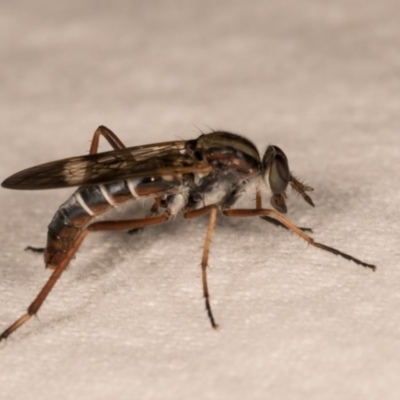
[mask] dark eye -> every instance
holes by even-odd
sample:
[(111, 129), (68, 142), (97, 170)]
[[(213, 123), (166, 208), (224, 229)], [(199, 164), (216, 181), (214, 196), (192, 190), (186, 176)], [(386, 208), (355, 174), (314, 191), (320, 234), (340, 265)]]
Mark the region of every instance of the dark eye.
[(265, 154), (263, 159), (264, 173), (265, 174), (264, 179), (268, 181), (270, 188), (274, 195), (281, 194), (285, 191), (288, 185), (290, 178), (290, 173), (287, 159), (284, 153), (279, 147), (275, 146), (269, 146)]

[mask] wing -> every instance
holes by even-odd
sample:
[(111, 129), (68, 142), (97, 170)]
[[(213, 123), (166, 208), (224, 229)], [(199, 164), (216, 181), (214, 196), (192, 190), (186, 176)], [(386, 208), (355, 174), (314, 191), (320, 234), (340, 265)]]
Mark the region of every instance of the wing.
[(42, 164), (19, 172), (6, 179), (2, 184), (4, 188), (27, 190), (48, 189), (78, 186), (85, 186), (108, 183), (132, 178), (151, 177), (199, 172), (204, 174), (212, 169), (205, 161), (200, 161), (184, 148), (187, 141), (173, 141), (123, 149), (89, 155), (73, 157)]

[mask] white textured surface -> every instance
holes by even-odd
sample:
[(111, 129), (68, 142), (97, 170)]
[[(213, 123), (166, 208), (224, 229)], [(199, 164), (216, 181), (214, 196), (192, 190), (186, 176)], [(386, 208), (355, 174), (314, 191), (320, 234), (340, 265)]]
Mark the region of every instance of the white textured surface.
[[(207, 220), (173, 222), (132, 236), (121, 233), (97, 234), (88, 238), (77, 257), (49, 297), (36, 320), (31, 321), (0, 345), (0, 399), (111, 399), (398, 399), (400, 395), (400, 267), (399, 263), (400, 53), (400, 13), (397, 1), (278, 1), (77, 1), (1, 1), (0, 6), (0, 179), (34, 164), (84, 153), (95, 128), (102, 123), (114, 130), (127, 145), (194, 137), (208, 126), (244, 133), (262, 149), (270, 142), (284, 148), (293, 170), (316, 189), (313, 195), (317, 208), (311, 209), (299, 197), (289, 203), (289, 217), (298, 224), (313, 227), (316, 239), (378, 265), (376, 274), (307, 245), (293, 235), (258, 220), (219, 220), (213, 242), (209, 278), (213, 309), (222, 329), (216, 332), (211, 329), (203, 306), (199, 265)], [(52, 214), (72, 191), (20, 192), (1, 189), (0, 194), (0, 227), (2, 250), (0, 265), (0, 328), (5, 328), (25, 310), (48, 276), (40, 257), (21, 251), (26, 244), (42, 246)]]

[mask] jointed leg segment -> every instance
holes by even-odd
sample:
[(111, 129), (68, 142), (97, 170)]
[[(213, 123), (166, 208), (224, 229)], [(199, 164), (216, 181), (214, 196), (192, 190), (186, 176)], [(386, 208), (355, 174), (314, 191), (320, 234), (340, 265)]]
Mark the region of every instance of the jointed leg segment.
[(213, 328), (217, 330), (218, 325), (215, 321), (212, 311), (209, 298), (210, 298), (207, 279), (207, 274), (208, 260), (211, 242), (212, 237), (215, 227), (218, 208), (214, 205), (210, 205), (200, 209), (191, 211), (185, 213), (185, 218), (189, 219), (198, 217), (206, 213), (210, 213), (209, 223), (204, 246), (203, 251), (201, 266), (202, 270), (202, 279), (203, 291), (207, 313)]
[(62, 263), (59, 264), (54, 270), (47, 282), (39, 293), (35, 299), (28, 308), (27, 312), (23, 316), (18, 319), (8, 328), (0, 335), (0, 341), (7, 338), (8, 336), (31, 318), (31, 316), (35, 315), (38, 311), (41, 306), (49, 293), (52, 289), (73, 256), (82, 242), (88, 231), (83, 231), (80, 236), (76, 240), (74, 244), (69, 250), (66, 255)]
[(327, 251), (340, 256), (346, 259), (354, 262), (359, 265), (375, 270), (377, 266), (370, 264), (366, 263), (356, 258), (349, 255), (338, 250), (317, 242), (303, 231), (287, 219), (277, 212), (271, 209), (230, 209), (224, 211), (224, 215), (231, 217), (263, 217), (265, 216), (274, 218), (287, 228), (295, 233), (303, 239), (313, 246)]
[[(282, 227), (280, 228), (288, 229), (287, 226), (282, 223), (276, 219), (273, 218), (268, 216), (260, 216), (261, 219), (270, 223), (275, 226)], [(258, 210), (262, 209), (262, 199), (261, 194), (259, 190), (257, 190), (256, 195), (256, 209), (258, 209)], [(303, 227), (299, 227), (299, 229), (305, 232), (308, 232), (313, 233), (312, 229)]]
[(166, 221), (171, 217), (167, 213), (156, 217), (132, 220), (112, 221), (102, 221), (94, 223), (80, 233), (79, 237), (75, 241), (73, 245), (65, 254), (65, 256), (60, 264), (56, 267), (45, 285), (36, 298), (28, 308), (27, 313), (22, 316), (0, 335), (0, 341), (8, 337), (13, 332), (27, 321), (33, 315), (37, 313), (44, 301), (78, 249), (86, 236), (90, 231), (111, 230), (123, 230), (149, 226), (162, 223)]
[(89, 154), (96, 154), (98, 153), (98, 149), (100, 136), (101, 135), (105, 138), (114, 150), (125, 149), (126, 147), (123, 143), (111, 130), (104, 126), (99, 126), (95, 132), (92, 140), (90, 150), (89, 149)]

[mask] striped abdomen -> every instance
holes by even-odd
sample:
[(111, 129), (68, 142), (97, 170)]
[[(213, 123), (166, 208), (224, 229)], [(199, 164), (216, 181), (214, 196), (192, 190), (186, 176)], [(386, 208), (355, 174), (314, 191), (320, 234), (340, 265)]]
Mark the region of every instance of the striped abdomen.
[(181, 185), (181, 180), (177, 179), (166, 180), (161, 177), (153, 178), (135, 179), (110, 183), (96, 186), (91, 186), (81, 187), (63, 204), (59, 208), (48, 227), (48, 236), (47, 245), (45, 251), (45, 262), (47, 267), (54, 268), (64, 259), (66, 253), (71, 247), (81, 232), (97, 217), (104, 214), (112, 208), (130, 200), (134, 200), (139, 198), (154, 197), (178, 193)]

